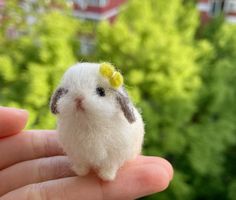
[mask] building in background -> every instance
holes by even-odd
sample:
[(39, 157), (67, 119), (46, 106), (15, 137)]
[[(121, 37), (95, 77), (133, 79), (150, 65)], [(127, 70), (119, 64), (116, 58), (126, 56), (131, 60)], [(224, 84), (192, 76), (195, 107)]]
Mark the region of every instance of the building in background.
[(3, 19), (3, 15), (1, 14), (4, 7), (4, 0), (0, 0), (0, 24)]
[(92, 54), (95, 50), (95, 44), (96, 36), (95, 34), (96, 30), (96, 26), (99, 21), (106, 20), (110, 21), (112, 23), (115, 19), (119, 13), (121, 9), (121, 6), (128, 0), (73, 0), (71, 1), (72, 5), (73, 11), (72, 10), (74, 16), (83, 20), (85, 20), (89, 21), (91, 25), (90, 27), (92, 27), (90, 32), (86, 32), (86, 33), (83, 32), (79, 33), (80, 47), (80, 51), (79, 53), (84, 56)]
[(197, 6), (200, 12), (200, 13), (202, 24), (205, 24), (214, 17), (216, 17), (220, 15), (224, 15), (225, 16), (225, 20), (230, 23), (236, 23), (236, 0), (198, 0), (198, 4)]
[(2, 0), (0, 0), (0, 8), (4, 6), (4, 1)]
[(81, 19), (91, 20), (98, 21), (104, 20), (108, 20), (112, 22), (118, 14), (120, 10), (121, 5), (122, 5), (128, 0), (73, 0), (73, 5), (74, 11), (73, 9), (74, 16), (75, 16)]
[[(129, 0), (63, 0), (71, 9), (72, 16), (79, 18), (81, 20), (87, 21), (89, 25), (89, 31), (86, 30), (86, 33), (83, 29), (79, 34), (78, 39), (80, 44), (80, 48), (78, 51), (78, 53), (85, 56), (92, 54), (95, 50), (96, 29), (98, 21), (107, 20), (111, 23), (113, 22), (121, 10), (121, 6)], [(60, 4), (55, 3), (58, 1), (49, 0), (45, 0), (40, 3), (36, 0), (19, 0), (19, 7), (23, 9), (25, 15), (21, 20), (25, 20), (29, 27), (35, 23), (37, 23), (38, 14), (46, 12), (50, 9), (61, 9)], [(22, 34), (22, 31), (17, 29), (17, 27), (9, 26), (6, 32), (6, 36), (12, 39), (16, 38)], [(6, 17), (1, 10), (4, 10), (5, 6), (4, 2), (6, 3), (7, 0), (0, 0), (0, 23)]]

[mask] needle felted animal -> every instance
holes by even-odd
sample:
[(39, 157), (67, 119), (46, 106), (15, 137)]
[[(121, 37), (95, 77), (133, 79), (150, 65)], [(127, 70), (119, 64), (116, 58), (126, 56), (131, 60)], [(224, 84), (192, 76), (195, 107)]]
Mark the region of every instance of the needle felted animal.
[(118, 169), (128, 160), (134, 159), (141, 151), (144, 134), (144, 124), (141, 116), (130, 100), (123, 86), (123, 77), (111, 64), (107, 63), (98, 64), (94, 63), (80, 63), (73, 66), (66, 71), (60, 84), (52, 96), (50, 104), (51, 112), (57, 115), (58, 120), (57, 129), (60, 143), (71, 161), (73, 165), (73, 169), (78, 175), (83, 176), (89, 173), (90, 169), (96, 171), (99, 177), (104, 180), (114, 180)]

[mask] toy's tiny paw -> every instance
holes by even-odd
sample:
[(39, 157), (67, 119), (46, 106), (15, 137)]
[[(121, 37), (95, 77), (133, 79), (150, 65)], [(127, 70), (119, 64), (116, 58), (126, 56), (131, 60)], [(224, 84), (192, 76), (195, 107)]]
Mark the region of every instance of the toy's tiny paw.
[(116, 170), (110, 170), (104, 169), (100, 169), (98, 176), (103, 180), (106, 181), (113, 181), (116, 177)]
[(77, 175), (82, 176), (84, 176), (88, 174), (90, 170), (87, 166), (85, 166), (79, 165), (81, 166), (73, 166), (73, 169)]

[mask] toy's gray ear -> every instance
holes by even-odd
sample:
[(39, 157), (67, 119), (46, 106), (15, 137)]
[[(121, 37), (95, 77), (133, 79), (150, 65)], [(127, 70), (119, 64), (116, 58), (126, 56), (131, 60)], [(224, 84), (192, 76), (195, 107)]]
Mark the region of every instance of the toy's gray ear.
[(68, 90), (64, 88), (60, 87), (59, 88), (58, 87), (52, 96), (50, 102), (50, 109), (53, 114), (58, 114), (59, 112), (57, 107), (57, 103), (60, 98), (68, 92)]
[(130, 124), (131, 123), (132, 123), (136, 121), (135, 114), (134, 116), (133, 106), (131, 102), (127, 93), (124, 88), (123, 89), (122, 94), (121, 92), (117, 92), (117, 96), (116, 98), (120, 106), (122, 111), (123, 111), (124, 115)]

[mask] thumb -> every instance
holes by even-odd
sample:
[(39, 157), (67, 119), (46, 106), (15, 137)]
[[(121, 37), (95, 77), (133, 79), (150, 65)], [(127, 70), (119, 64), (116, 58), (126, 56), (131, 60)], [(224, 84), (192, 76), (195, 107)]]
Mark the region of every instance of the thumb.
[(28, 113), (26, 110), (16, 109), (17, 108), (0, 107), (0, 138), (8, 136), (19, 133), (25, 126), (28, 118)]

